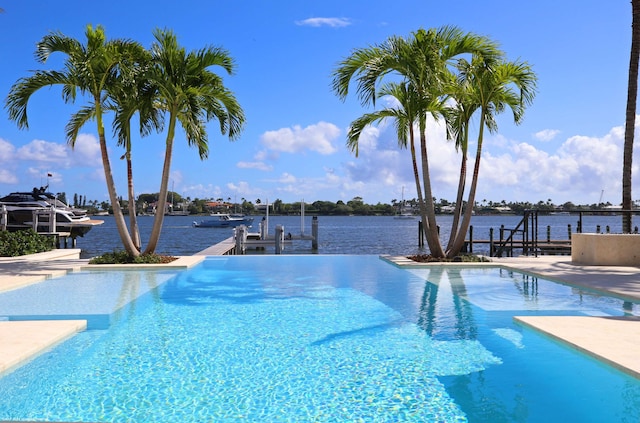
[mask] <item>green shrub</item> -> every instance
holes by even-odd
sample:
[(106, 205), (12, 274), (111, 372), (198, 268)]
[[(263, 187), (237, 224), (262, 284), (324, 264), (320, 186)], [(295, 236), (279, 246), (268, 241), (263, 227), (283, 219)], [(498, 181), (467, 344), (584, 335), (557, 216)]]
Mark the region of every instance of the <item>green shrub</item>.
[(174, 257), (158, 255), (159, 254), (143, 254), (136, 257), (125, 251), (113, 251), (115, 252), (105, 254), (93, 258), (88, 262), (91, 264), (156, 264), (167, 263), (176, 259)]
[(0, 231), (0, 256), (7, 257), (13, 257), (49, 251), (55, 249), (55, 237), (41, 235), (30, 229), (12, 232), (6, 231)]

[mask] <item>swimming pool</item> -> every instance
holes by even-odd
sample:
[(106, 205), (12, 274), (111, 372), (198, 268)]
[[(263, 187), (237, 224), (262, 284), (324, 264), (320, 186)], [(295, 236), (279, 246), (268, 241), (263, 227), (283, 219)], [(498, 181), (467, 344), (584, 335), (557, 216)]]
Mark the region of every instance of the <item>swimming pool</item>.
[(0, 420), (204, 422), (237, 421), (266, 422), (288, 421), (463, 422), (638, 421), (640, 417), (640, 383), (635, 379), (513, 322), (513, 315), (618, 315), (637, 312), (637, 306), (623, 301), (497, 268), (438, 267), (402, 270), (374, 256), (237, 256), (209, 258), (196, 268), (182, 272), (113, 272), (76, 274), (0, 295), (0, 316), (31, 316), (52, 298), (50, 283), (78, 303), (97, 297), (103, 300), (68, 311), (52, 306), (45, 312), (58, 316), (90, 316), (90, 329), (0, 379)]

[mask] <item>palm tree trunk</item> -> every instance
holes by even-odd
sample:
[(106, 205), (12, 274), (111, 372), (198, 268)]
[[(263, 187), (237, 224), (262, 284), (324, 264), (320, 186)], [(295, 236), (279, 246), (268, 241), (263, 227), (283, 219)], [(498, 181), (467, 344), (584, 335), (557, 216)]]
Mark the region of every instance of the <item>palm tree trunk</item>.
[(150, 238), (146, 248), (143, 254), (151, 254), (155, 253), (163, 225), (164, 213), (167, 201), (168, 187), (171, 164), (172, 156), (172, 148), (175, 131), (176, 121), (175, 113), (170, 113), (169, 124), (166, 142), (165, 160), (164, 161), (159, 197)]
[(441, 245), (439, 236), (435, 214), (435, 209), (431, 187), (428, 160), (426, 141), (426, 132), (424, 127), (422, 127), (420, 132), (420, 144), (422, 164), (422, 175), (425, 193), (425, 203), (426, 209), (422, 216), (423, 222), (428, 222), (425, 226), (427, 242), (432, 256), (436, 258), (440, 258), (444, 257), (444, 252)]
[[(623, 167), (622, 194), (622, 210), (632, 210), (632, 159), (635, 127), (637, 94), (638, 86), (638, 71), (640, 51), (640, 0), (632, 0), (632, 38), (630, 59), (626, 113)], [(622, 231), (625, 233), (631, 233), (632, 217), (630, 212), (622, 213)]]
[(467, 156), (466, 149), (463, 149), (461, 161), (459, 181), (455, 206), (449, 239), (446, 249), (450, 251), (457, 236), (459, 222), (462, 211), (463, 200), (466, 181), (466, 172)]
[(483, 135), (485, 123), (485, 115), (486, 111), (482, 108), (481, 114), (477, 147), (472, 179), (466, 207), (464, 210), (463, 219), (458, 230), (455, 240), (451, 249), (448, 249), (446, 256), (452, 258), (458, 255), (464, 244), (465, 239), (470, 223), (475, 202), (475, 196), (477, 185), (482, 151)]
[(102, 119), (102, 111), (100, 107), (99, 99), (95, 99), (97, 126), (99, 138), (99, 142), (104, 172), (108, 191), (114, 214), (114, 220), (124, 248), (130, 254), (137, 256), (141, 253), (136, 249), (127, 228), (125, 220), (118, 200), (109, 159)]
[(132, 241), (137, 250), (140, 251), (141, 249), (141, 242), (137, 220), (135, 196), (133, 184), (133, 180), (132, 165), (130, 151), (128, 151), (126, 157), (127, 163), (128, 185), (128, 204), (130, 228), (130, 232), (132, 237)]
[(426, 227), (424, 226), (426, 221), (426, 209), (421, 186), (419, 172), (415, 147), (415, 136), (413, 128), (413, 124), (409, 126), (409, 131), (410, 151), (412, 160), (412, 164), (417, 192), (418, 202), (420, 208), (420, 212), (422, 219), (423, 225), (422, 232), (419, 236), (426, 234)]

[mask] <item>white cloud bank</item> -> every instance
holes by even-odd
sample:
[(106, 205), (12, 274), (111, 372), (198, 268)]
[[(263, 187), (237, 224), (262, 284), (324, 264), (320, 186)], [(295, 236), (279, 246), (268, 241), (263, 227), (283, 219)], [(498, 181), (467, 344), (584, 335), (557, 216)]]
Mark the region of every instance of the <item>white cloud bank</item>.
[[(604, 200), (619, 204), (621, 193), (622, 151), (624, 136), (624, 127), (615, 127), (602, 137), (573, 136), (566, 139), (555, 151), (536, 147), (529, 143), (506, 139), (500, 136), (485, 138), (476, 200), (537, 201), (551, 199), (558, 205), (568, 201), (583, 204), (597, 203), (602, 190), (607, 193)], [(406, 186), (405, 197), (411, 198), (416, 196), (415, 186), (409, 153), (405, 150), (398, 150), (392, 141), (391, 129), (369, 128), (363, 132), (360, 144), (360, 155), (345, 164), (340, 182), (341, 191), (346, 199), (358, 194), (366, 199), (385, 191), (389, 193), (388, 201), (399, 194), (401, 186)], [(443, 127), (430, 122), (427, 136), (429, 148), (430, 170), (433, 194), (437, 198), (455, 200), (461, 158), (450, 142), (445, 141)], [(469, 146), (468, 174), (471, 175), (475, 148), (475, 144)], [(634, 187), (640, 186), (639, 168), (634, 164)], [(633, 163), (639, 163), (640, 153), (640, 145), (635, 150)]]

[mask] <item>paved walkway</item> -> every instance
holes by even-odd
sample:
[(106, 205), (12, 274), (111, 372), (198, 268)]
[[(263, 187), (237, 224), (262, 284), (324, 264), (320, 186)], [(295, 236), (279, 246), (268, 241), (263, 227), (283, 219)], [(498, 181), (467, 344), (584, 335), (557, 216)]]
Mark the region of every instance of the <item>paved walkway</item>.
[[(640, 350), (640, 318), (634, 317), (530, 316), (516, 318), (517, 323), (534, 328), (608, 363), (640, 379), (640, 355), (632, 354)], [(568, 256), (542, 256), (538, 257), (496, 258), (485, 265), (497, 265), (565, 283), (600, 291), (630, 300), (640, 301), (640, 267), (614, 267), (574, 265)], [(76, 321), (57, 323), (43, 321), (29, 323), (0, 321), (0, 373), (27, 361), (84, 328), (83, 324)], [(68, 272), (92, 268), (86, 260), (79, 259), (80, 250), (58, 250), (25, 258), (0, 258), (0, 292), (39, 282), (50, 277), (62, 275)], [(143, 267), (188, 268), (204, 260), (205, 256), (182, 257), (168, 265), (152, 265)], [(386, 259), (400, 266), (422, 266), (403, 257), (387, 257)], [(113, 268), (121, 269), (132, 266), (112, 265), (99, 265), (100, 269)], [(137, 269), (143, 266), (134, 265)]]

